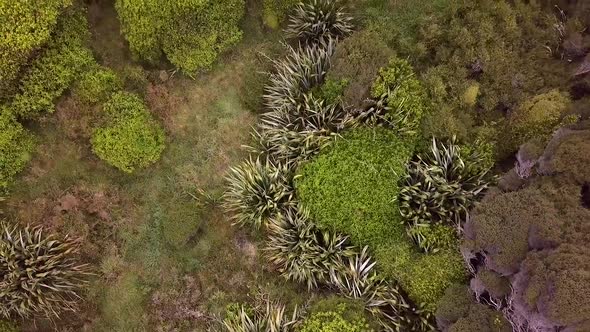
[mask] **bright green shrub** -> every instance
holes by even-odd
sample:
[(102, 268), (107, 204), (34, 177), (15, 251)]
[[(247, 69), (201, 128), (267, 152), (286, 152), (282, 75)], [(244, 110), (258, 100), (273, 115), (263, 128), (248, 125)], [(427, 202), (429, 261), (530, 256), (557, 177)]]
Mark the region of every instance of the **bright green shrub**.
[(301, 2), (298, 0), (264, 0), (263, 9), (263, 20), (265, 24), (269, 27), (273, 29), (278, 29), (282, 23), (286, 20), (290, 10), (298, 3)]
[(11, 106), (18, 117), (29, 118), (37, 116), (44, 111), (53, 112), (55, 99), (59, 97), (65, 91), (84, 69), (88, 65), (94, 62), (93, 54), (85, 45), (86, 40), (89, 35), (87, 23), (84, 14), (80, 12), (75, 12), (62, 17), (56, 28), (57, 33), (48, 44), (47, 49), (36, 60), (31, 63), (31, 67), (23, 77), (19, 92), (15, 97)]
[(51, 0), (41, 1), (23, 0), (25, 1), (1, 0), (0, 5), (0, 46), (0, 99), (7, 97), (11, 92), (22, 66), (26, 64), (34, 52), (42, 48), (49, 39), (56, 26), (59, 17), (63, 10), (72, 3), (72, 0)]
[(398, 181), (405, 175), (405, 166), (413, 152), (413, 147), (402, 141), (391, 131), (381, 128), (360, 128), (346, 132), (330, 146), (323, 151), (311, 162), (300, 167), (295, 182), (298, 197), (303, 205), (310, 210), (311, 217), (320, 227), (349, 235), (355, 245), (368, 245), (372, 251), (380, 269), (385, 275), (398, 281), (404, 290), (408, 292), (411, 299), (418, 303), (424, 303), (431, 311), (438, 297), (442, 296), (445, 288), (453, 282), (463, 282), (465, 273), (460, 254), (456, 251), (444, 250), (436, 254), (421, 255), (406, 235), (396, 198), (399, 193)]
[(82, 101), (89, 104), (93, 104), (107, 100), (111, 94), (121, 89), (123, 85), (122, 81), (114, 71), (104, 67), (97, 67), (90, 70), (83, 74), (81, 79), (77, 84), (74, 91), (75, 95)]
[(426, 95), (421, 83), (415, 76), (413, 69), (407, 60), (397, 58), (393, 57), (390, 61), (388, 66), (380, 69), (379, 74), (371, 89), (371, 94), (373, 98), (385, 98), (387, 104), (390, 109), (386, 116), (386, 120), (396, 129), (401, 132), (407, 132), (411, 133), (417, 130), (426, 111), (426, 107), (425, 103)]
[(189, 74), (195, 73), (200, 70), (210, 68), (220, 54), (238, 42), (243, 36), (238, 24), (244, 13), (244, 0), (206, 1), (183, 1), (151, 0), (139, 2), (134, 0), (117, 0), (115, 4), (122, 26), (122, 31), (129, 44), (134, 57), (156, 63), (164, 53), (172, 64)]
[(344, 133), (342, 138), (337, 140), (311, 162), (302, 166), (295, 181), (298, 197), (303, 204), (310, 209), (311, 215), (320, 227), (328, 228), (351, 236), (352, 240), (357, 243), (378, 245), (387, 235), (398, 239), (403, 238), (403, 226), (399, 223), (400, 217), (396, 207), (392, 202), (399, 192), (398, 181), (405, 172), (405, 165), (411, 155), (413, 148), (400, 140), (390, 130), (362, 128)]
[(362, 314), (362, 307), (355, 317), (346, 319), (344, 316), (347, 310), (346, 304), (340, 303), (334, 307), (329, 311), (324, 311), (312, 313), (310, 317), (303, 322), (300, 332), (370, 332), (375, 330), (370, 328)]
[(514, 135), (514, 139), (518, 145), (526, 143), (529, 140), (536, 138), (546, 140), (559, 127), (562, 120), (571, 103), (569, 96), (555, 89), (543, 94), (538, 95), (526, 101), (517, 108), (510, 118), (510, 125)]
[(99, 128), (94, 132), (91, 140), (93, 151), (103, 160), (125, 172), (130, 173), (139, 168), (145, 167), (157, 161), (160, 157), (165, 145), (164, 131), (161, 127), (151, 116), (142, 100), (134, 94), (123, 92), (119, 92), (112, 95), (111, 99), (103, 106), (107, 119), (106, 125)]
[(8, 109), (2, 107), (0, 110), (0, 189), (6, 187), (14, 176), (23, 169), (31, 157), (31, 154), (34, 147), (33, 136), (18, 123)]

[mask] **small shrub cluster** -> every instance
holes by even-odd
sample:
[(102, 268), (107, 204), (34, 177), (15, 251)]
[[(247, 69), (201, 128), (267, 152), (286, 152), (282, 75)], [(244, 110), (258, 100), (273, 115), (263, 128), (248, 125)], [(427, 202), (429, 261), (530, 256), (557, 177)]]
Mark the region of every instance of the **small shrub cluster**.
[(242, 38), (242, 32), (239, 28), (238, 24), (244, 14), (245, 6), (244, 0), (207, 1), (176, 3), (163, 0), (153, 0), (146, 3), (140, 3), (130, 0), (117, 0), (115, 4), (122, 26), (122, 32), (129, 43), (132, 52), (137, 58), (151, 62), (158, 62), (164, 53), (172, 64), (189, 75), (211, 67), (219, 55), (237, 43)]
[(123, 171), (129, 173), (152, 164), (158, 160), (165, 146), (165, 141), (163, 129), (151, 116), (142, 100), (134, 94), (123, 92), (114, 93), (108, 102), (103, 105), (103, 109), (106, 114), (106, 124), (94, 131), (91, 141), (94, 153), (105, 161)]
[(422, 118), (428, 110), (425, 103), (426, 93), (418, 79), (415, 77), (413, 69), (409, 63), (405, 60), (396, 58), (392, 58), (387, 67), (381, 69), (378, 76), (371, 89), (371, 97), (378, 99), (383, 99), (387, 111), (382, 121), (400, 133), (415, 134), (421, 123)]
[(54, 102), (78, 77), (88, 65), (95, 63), (91, 52), (86, 46), (86, 42), (89, 35), (86, 19), (83, 12), (75, 11), (61, 17), (56, 28), (56, 34), (48, 43), (46, 49), (30, 64), (30, 68), (23, 76), (18, 91), (10, 106), (16, 115), (23, 118), (33, 118), (44, 112), (54, 112)]
[(308, 3), (299, 3), (290, 17), (288, 27), (286, 31), (287, 36), (293, 38), (305, 43), (324, 43), (332, 39), (336, 39), (344, 37), (350, 34), (353, 30), (352, 19), (335, 0), (313, 0)]
[(94, 104), (107, 101), (113, 93), (122, 89), (123, 85), (122, 81), (116, 73), (108, 68), (101, 67), (97, 67), (85, 72), (77, 83), (74, 89), (74, 93), (81, 102), (88, 104)]
[(418, 160), (410, 163), (399, 195), (400, 211), (404, 221), (410, 226), (408, 233), (421, 249), (427, 252), (439, 249), (449, 242), (444, 229), (438, 228), (442, 233), (439, 241), (434, 237), (432, 225), (439, 224), (453, 227), (459, 231), (465, 221), (468, 212), (487, 189), (492, 179), (488, 174), (493, 164), (489, 163), (485, 165), (486, 156), (474, 148), (464, 150), (452, 140), (448, 145), (433, 139), (431, 149), (425, 156), (418, 156)]
[(570, 97), (566, 94), (557, 90), (551, 90), (549, 92), (535, 96), (518, 106), (511, 115), (509, 121), (509, 125), (513, 134), (512, 141), (517, 147), (533, 139), (547, 140), (551, 134), (568, 120), (564, 118), (568, 110), (571, 103)]
[(0, 108), (0, 190), (6, 188), (14, 176), (24, 168), (31, 157), (34, 146), (34, 140), (32, 135), (18, 123), (10, 111), (5, 108)]
[(301, 332), (369, 332), (373, 331), (366, 322), (366, 320), (359, 313), (359, 316), (352, 319), (345, 319), (343, 316), (347, 309), (346, 304), (338, 304), (333, 310), (314, 313), (302, 323)]
[(15, 92), (14, 88), (20, 72), (35, 52), (42, 48), (50, 39), (59, 19), (65, 8), (72, 4), (72, 0), (50, 0), (37, 3), (26, 1), (0, 1), (0, 33), (3, 37), (0, 41), (0, 100), (7, 98)]
[(0, 226), (0, 277), (0, 315), (5, 318), (9, 318), (15, 315), (25, 318), (40, 316), (48, 318), (56, 318), (65, 311), (75, 311), (80, 298), (79, 293), (81, 288), (85, 283), (84, 278), (88, 275), (87, 266), (76, 261), (75, 256), (78, 251), (78, 245), (74, 240), (67, 238), (58, 238), (46, 235), (41, 228), (20, 228), (16, 226), (11, 226), (3, 222)]

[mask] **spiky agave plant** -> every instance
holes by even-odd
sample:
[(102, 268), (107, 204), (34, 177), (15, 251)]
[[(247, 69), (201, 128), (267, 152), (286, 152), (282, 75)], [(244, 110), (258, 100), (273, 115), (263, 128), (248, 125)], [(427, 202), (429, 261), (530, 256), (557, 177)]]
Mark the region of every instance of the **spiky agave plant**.
[(2, 222), (0, 228), (0, 314), (5, 318), (15, 315), (25, 318), (41, 316), (50, 319), (59, 317), (60, 313), (68, 311), (76, 311), (80, 297), (78, 293), (86, 282), (86, 278), (89, 274), (87, 265), (78, 263), (76, 258), (79, 248), (77, 242), (67, 237), (61, 238), (44, 234), (43, 229), (39, 227), (28, 227), (22, 228)]
[(289, 24), (285, 32), (291, 38), (295, 38), (304, 43), (308, 44), (321, 43), (331, 39), (337, 39), (351, 34), (353, 29), (352, 17), (344, 12), (343, 8), (337, 0), (313, 0), (307, 3), (302, 3), (298, 4), (292, 16), (290, 17)]
[(242, 226), (250, 226), (256, 229), (266, 225), (267, 221), (281, 211), (293, 204), (294, 191), (291, 185), (291, 173), (285, 165), (275, 164), (267, 159), (263, 161), (259, 158), (255, 160), (250, 159), (238, 166), (231, 169), (227, 177), (228, 189), (224, 196), (226, 209), (231, 213), (235, 224)]
[(309, 289), (315, 288), (320, 284), (325, 284), (329, 283), (331, 271), (338, 267), (339, 262), (345, 258), (354, 255), (355, 251), (353, 247), (347, 244), (347, 237), (327, 231), (320, 231), (309, 219), (308, 212), (304, 209), (291, 208), (272, 219), (269, 225), (270, 234), (266, 249), (269, 259), (280, 271), (286, 279), (302, 283), (306, 283)]
[(265, 88), (265, 92), (263, 96), (265, 105), (269, 110), (274, 111), (296, 108), (303, 99), (305, 94), (309, 92), (313, 87), (318, 86), (323, 83), (326, 73), (330, 66), (330, 60), (335, 48), (335, 43), (331, 39), (323, 43), (306, 47), (301, 47), (295, 48), (288, 46), (288, 54), (283, 60), (274, 60), (274, 71), (269, 76), (269, 82)]
[(431, 151), (424, 156), (419, 156), (418, 160), (409, 164), (408, 171), (399, 195), (400, 211), (406, 222), (411, 226), (415, 226), (409, 234), (423, 249), (429, 250), (427, 245), (420, 245), (424, 237), (420, 235), (420, 229), (425, 229), (431, 224), (438, 223), (455, 227), (460, 232), (469, 210), (484, 193), (494, 179), (489, 173), (491, 167), (482, 167), (482, 156), (475, 151), (467, 155), (461, 154), (461, 148), (455, 144), (454, 138), (450, 143), (445, 144), (433, 138)]
[(248, 310), (242, 305), (237, 313), (230, 313), (222, 322), (224, 330), (228, 332), (290, 332), (295, 331), (296, 324), (299, 322), (301, 313), (296, 307), (293, 312), (289, 317), (287, 314), (285, 306), (277, 303), (271, 302), (267, 300), (264, 307), (258, 307), (251, 311)]
[(252, 135), (255, 145), (249, 148), (251, 152), (268, 157), (275, 161), (291, 167), (304, 160), (308, 159), (328, 144), (337, 132), (344, 128), (344, 123), (346, 116), (346, 111), (339, 105), (326, 103), (309, 94), (303, 96), (303, 101), (294, 108), (271, 111), (262, 115), (258, 130), (254, 131)]

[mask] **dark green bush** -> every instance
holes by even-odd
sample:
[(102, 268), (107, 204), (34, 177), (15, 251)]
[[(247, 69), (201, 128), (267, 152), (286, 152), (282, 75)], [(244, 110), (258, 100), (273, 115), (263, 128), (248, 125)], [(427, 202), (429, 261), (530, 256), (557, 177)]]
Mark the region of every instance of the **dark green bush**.
[(383, 42), (379, 35), (368, 31), (360, 31), (353, 34), (338, 44), (335, 52), (332, 58), (332, 67), (328, 73), (327, 78), (334, 81), (348, 80), (350, 84), (344, 89), (343, 98), (345, 104), (360, 106), (364, 100), (370, 96), (370, 89), (372, 84), (377, 76), (380, 69), (387, 64), (390, 58), (394, 55), (392, 50)]
[(1, 0), (0, 5), (0, 36), (4, 36), (0, 41), (0, 100), (4, 99), (13, 93), (22, 66), (26, 64), (36, 51), (40, 50), (49, 40), (57, 24), (59, 18), (65, 8), (72, 4), (72, 0), (49, 0), (40, 2)]
[(93, 151), (103, 160), (125, 172), (130, 173), (139, 168), (144, 168), (158, 160), (165, 146), (164, 132), (160, 125), (154, 120), (141, 99), (132, 93), (119, 92), (112, 95), (111, 99), (103, 106), (107, 121), (105, 125), (95, 130), (91, 139)]
[(331, 79), (327, 79), (320, 87), (316, 87), (313, 91), (313, 95), (318, 98), (324, 100), (328, 104), (334, 104), (340, 102), (345, 90), (350, 83), (348, 79), (335, 80)]
[(244, 14), (245, 6), (244, 0), (171, 2), (166, 0), (151, 0), (147, 2), (139, 2), (132, 0), (117, 0), (115, 5), (121, 21), (123, 34), (129, 43), (131, 50), (135, 57), (152, 62), (158, 62), (164, 53), (170, 62), (187, 74), (193, 74), (201, 70), (210, 68), (220, 54), (238, 42), (243, 36), (238, 24)]
[(9, 109), (2, 107), (0, 110), (0, 191), (4, 188), (8, 186), (14, 176), (24, 168), (30, 159), (34, 147), (33, 136), (17, 122)]
[(94, 62), (93, 55), (85, 44), (89, 35), (88, 28), (84, 13), (77, 11), (61, 17), (56, 28), (56, 34), (47, 45), (47, 49), (31, 63), (30, 68), (23, 76), (19, 90), (11, 105), (16, 115), (25, 118), (32, 118), (39, 115), (45, 111), (50, 113), (54, 111), (54, 102), (76, 79), (88, 65)]
[(457, 251), (443, 250), (436, 254), (428, 255), (420, 254), (406, 235), (396, 198), (399, 193), (398, 182), (405, 173), (405, 165), (411, 156), (413, 148), (396, 137), (394, 133), (382, 128), (359, 128), (344, 133), (342, 138), (338, 139), (309, 163), (301, 166), (295, 181), (298, 197), (304, 206), (309, 208), (312, 218), (320, 227), (349, 235), (353, 243), (359, 245), (368, 245), (373, 252), (380, 269), (385, 275), (398, 281), (414, 302), (425, 304), (431, 311), (437, 299), (452, 282), (459, 282), (464, 279), (465, 273), (461, 257)]
[(74, 89), (74, 93), (83, 103), (94, 104), (108, 100), (111, 94), (121, 89), (123, 85), (122, 81), (114, 71), (104, 67), (96, 67), (84, 73)]
[(494, 310), (482, 304), (476, 303), (467, 286), (461, 285), (454, 285), (445, 292), (444, 297), (440, 299), (436, 314), (438, 326), (443, 331), (466, 332), (478, 331), (493, 332), (508, 332), (512, 331), (512, 327), (508, 321), (503, 317), (502, 313)]

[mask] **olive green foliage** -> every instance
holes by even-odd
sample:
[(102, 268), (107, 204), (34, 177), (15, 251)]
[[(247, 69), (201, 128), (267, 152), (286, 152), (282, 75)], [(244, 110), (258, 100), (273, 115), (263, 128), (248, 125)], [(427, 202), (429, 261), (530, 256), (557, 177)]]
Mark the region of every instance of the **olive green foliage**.
[(446, 290), (444, 297), (440, 299), (436, 314), (438, 328), (444, 331), (463, 332), (477, 331), (494, 332), (508, 332), (512, 331), (512, 327), (508, 321), (503, 317), (502, 313), (494, 310), (482, 304), (476, 303), (467, 286), (461, 285), (453, 285)]
[(550, 49), (554, 49), (559, 38), (555, 25), (555, 19), (540, 8), (538, 2), (494, 0), (460, 1), (439, 0), (418, 2), (409, 0), (400, 0), (374, 7), (369, 12), (367, 29), (379, 36), (402, 57), (411, 59), (427, 91), (429, 99), (433, 105), (432, 110), (425, 118), (426, 137), (433, 135), (440, 138), (449, 138), (455, 135), (464, 140), (473, 134), (474, 126), (478, 120), (496, 121), (502, 118), (506, 111), (512, 111), (521, 103), (545, 89), (566, 86), (569, 76), (565, 62), (553, 61)]
[(301, 1), (298, 0), (263, 0), (263, 20), (265, 24), (269, 27), (273, 29), (278, 29), (281, 24), (285, 21), (288, 15), (295, 6), (295, 5)]
[(546, 93), (538, 95), (524, 102), (511, 114), (509, 124), (513, 133), (513, 138), (514, 144), (521, 145), (532, 139), (536, 139), (547, 140), (550, 136), (560, 125), (571, 103), (570, 96), (558, 90), (552, 90)]
[(442, 330), (446, 331), (461, 332), (477, 331), (494, 332), (508, 332), (512, 331), (512, 327), (508, 321), (504, 318), (501, 312), (492, 309), (482, 304), (476, 303), (467, 286), (461, 285), (453, 285), (445, 292), (445, 296), (440, 301), (436, 314), (438, 327)]
[(294, 11), (290, 16), (288, 28), (285, 30), (287, 36), (308, 44), (319, 43), (324, 43), (331, 39), (337, 39), (342, 38), (350, 34), (353, 28), (352, 21), (352, 17), (343, 11), (343, 7), (339, 4), (337, 0), (312, 0), (306, 3), (299, 3), (296, 7)]
[(265, 249), (271, 262), (278, 267), (283, 276), (290, 280), (307, 284), (309, 289), (315, 288), (322, 284), (330, 284), (330, 271), (337, 269), (344, 258), (355, 254), (354, 248), (347, 244), (347, 237), (327, 231), (320, 231), (309, 219), (307, 211), (300, 209), (288, 209), (271, 219), (269, 226), (270, 235)]
[(0, 320), (0, 332), (18, 332), (20, 331), (14, 323), (8, 321), (2, 320)]
[[(540, 320), (548, 328), (573, 328), (590, 320), (590, 300), (587, 287), (590, 268), (586, 258), (590, 252), (588, 247), (590, 232), (590, 211), (586, 206), (587, 184), (590, 180), (588, 168), (590, 145), (590, 130), (565, 130), (554, 136), (543, 153), (539, 166), (542, 172), (529, 178), (522, 189), (510, 192), (491, 192), (473, 212), (472, 217), (466, 225), (466, 239), (462, 248), (471, 255), (480, 254), (485, 258), (485, 269), (510, 278), (512, 291), (509, 297), (511, 303), (510, 316), (513, 321), (534, 324)], [(483, 286), (498, 294), (505, 293), (492, 279), (483, 277)]]
[(255, 161), (250, 159), (242, 164), (231, 169), (227, 177), (228, 189), (225, 195), (225, 208), (233, 214), (234, 223), (243, 226), (250, 226), (256, 229), (266, 225), (269, 220), (285, 209), (294, 204), (293, 198), (294, 192), (291, 186), (291, 176), (289, 171), (284, 165), (276, 165), (268, 160), (264, 161), (257, 159)]
[(5, 108), (0, 108), (0, 190), (8, 186), (14, 176), (23, 169), (30, 159), (34, 146), (34, 141), (32, 135), (17, 122), (12, 114)]
[(350, 236), (353, 243), (359, 245), (368, 245), (375, 253), (375, 258), (385, 275), (398, 281), (413, 301), (432, 307), (447, 286), (454, 281), (463, 281), (465, 274), (461, 257), (457, 251), (443, 250), (436, 254), (424, 255), (418, 253), (405, 233), (396, 199), (399, 192), (398, 182), (405, 174), (405, 167), (414, 148), (399, 140), (393, 132), (382, 128), (360, 128), (346, 132), (328, 148), (309, 163), (301, 167), (295, 181), (298, 198), (305, 207), (309, 208), (311, 216), (320, 228), (334, 230)]
[[(399, 196), (400, 210), (405, 222), (410, 225), (409, 233), (419, 247), (428, 252), (438, 249), (437, 241), (431, 238), (436, 231), (427, 229), (434, 224), (443, 224), (460, 230), (468, 212), (477, 201), (485, 192), (493, 178), (488, 174), (493, 164), (486, 161), (485, 151), (475, 148), (463, 149), (452, 141), (448, 145), (433, 139), (431, 149), (426, 155), (418, 156), (418, 160), (408, 164), (408, 171)], [(438, 229), (443, 232), (440, 241), (448, 243), (445, 239), (444, 230)]]
[(122, 26), (122, 32), (129, 43), (132, 52), (137, 58), (156, 63), (164, 53), (172, 64), (186, 73), (191, 74), (201, 70), (210, 68), (220, 54), (236, 44), (242, 38), (242, 32), (239, 28), (238, 24), (244, 14), (245, 6), (244, 0), (207, 1), (180, 1), (154, 0), (139, 2), (132, 0), (117, 0), (115, 4)]
[[(312, 312), (311, 316), (304, 321), (300, 330), (302, 332), (370, 332), (375, 330), (370, 328), (360, 310), (356, 315), (351, 316), (350, 310), (345, 303), (340, 303), (329, 311)], [(349, 317), (345, 318), (346, 313)]]
[(93, 150), (96, 155), (110, 164), (125, 172), (130, 173), (139, 168), (144, 168), (158, 160), (165, 146), (164, 132), (160, 125), (154, 120), (143, 102), (138, 96), (125, 92), (117, 92), (103, 106), (106, 118), (106, 124), (94, 131), (91, 141)]
[(339, 81), (347, 79), (349, 83), (344, 90), (343, 99), (346, 105), (351, 105), (360, 106), (365, 98), (370, 97), (370, 89), (372, 84), (377, 76), (379, 71), (389, 60), (393, 56), (393, 52), (382, 40), (378, 34), (368, 31), (363, 30), (354, 33), (349, 37), (339, 43), (332, 58), (332, 66), (327, 76), (328, 80)]
[(16, 315), (26, 319), (35, 316), (51, 318), (56, 318), (65, 311), (76, 311), (79, 298), (80, 288), (85, 284), (84, 277), (88, 275), (87, 266), (76, 261), (79, 246), (74, 240), (67, 238), (58, 238), (54, 236), (45, 234), (41, 228), (36, 228), (12, 226), (4, 222), (0, 226), (0, 275), (4, 276), (0, 287), (0, 315), (6, 318)]
[(89, 33), (86, 19), (83, 12), (75, 11), (61, 17), (56, 28), (56, 33), (48, 43), (46, 49), (30, 65), (30, 69), (23, 75), (18, 94), (14, 97), (11, 107), (17, 116), (25, 118), (32, 118), (46, 112), (54, 112), (54, 102), (78, 77), (87, 66), (95, 61), (92, 54), (86, 46)]
[(4, 99), (10, 95), (22, 68), (32, 56), (34, 52), (42, 48), (49, 39), (55, 28), (60, 15), (67, 6), (71, 5), (72, 0), (51, 0), (39, 2), (33, 1), (18, 1), (2, 0), (0, 4), (0, 35), (4, 37), (0, 41), (0, 100)]
[(121, 89), (123, 85), (122, 81), (114, 71), (104, 67), (97, 67), (84, 73), (82, 77), (75, 87), (74, 94), (83, 102), (89, 104), (95, 104), (99, 102), (103, 102), (108, 100), (111, 94)]
[(423, 116), (427, 112), (425, 91), (420, 82), (415, 76), (412, 66), (405, 60), (397, 58), (392, 58), (388, 66), (381, 69), (378, 76), (371, 89), (371, 94), (373, 98), (384, 98), (389, 110), (385, 117), (387, 124), (399, 132), (406, 133), (415, 133), (419, 126)]
[(313, 94), (318, 98), (324, 100), (328, 104), (334, 104), (339, 103), (343, 95), (346, 88), (351, 82), (347, 79), (334, 80), (332, 79), (328, 79), (319, 87), (314, 89)]

